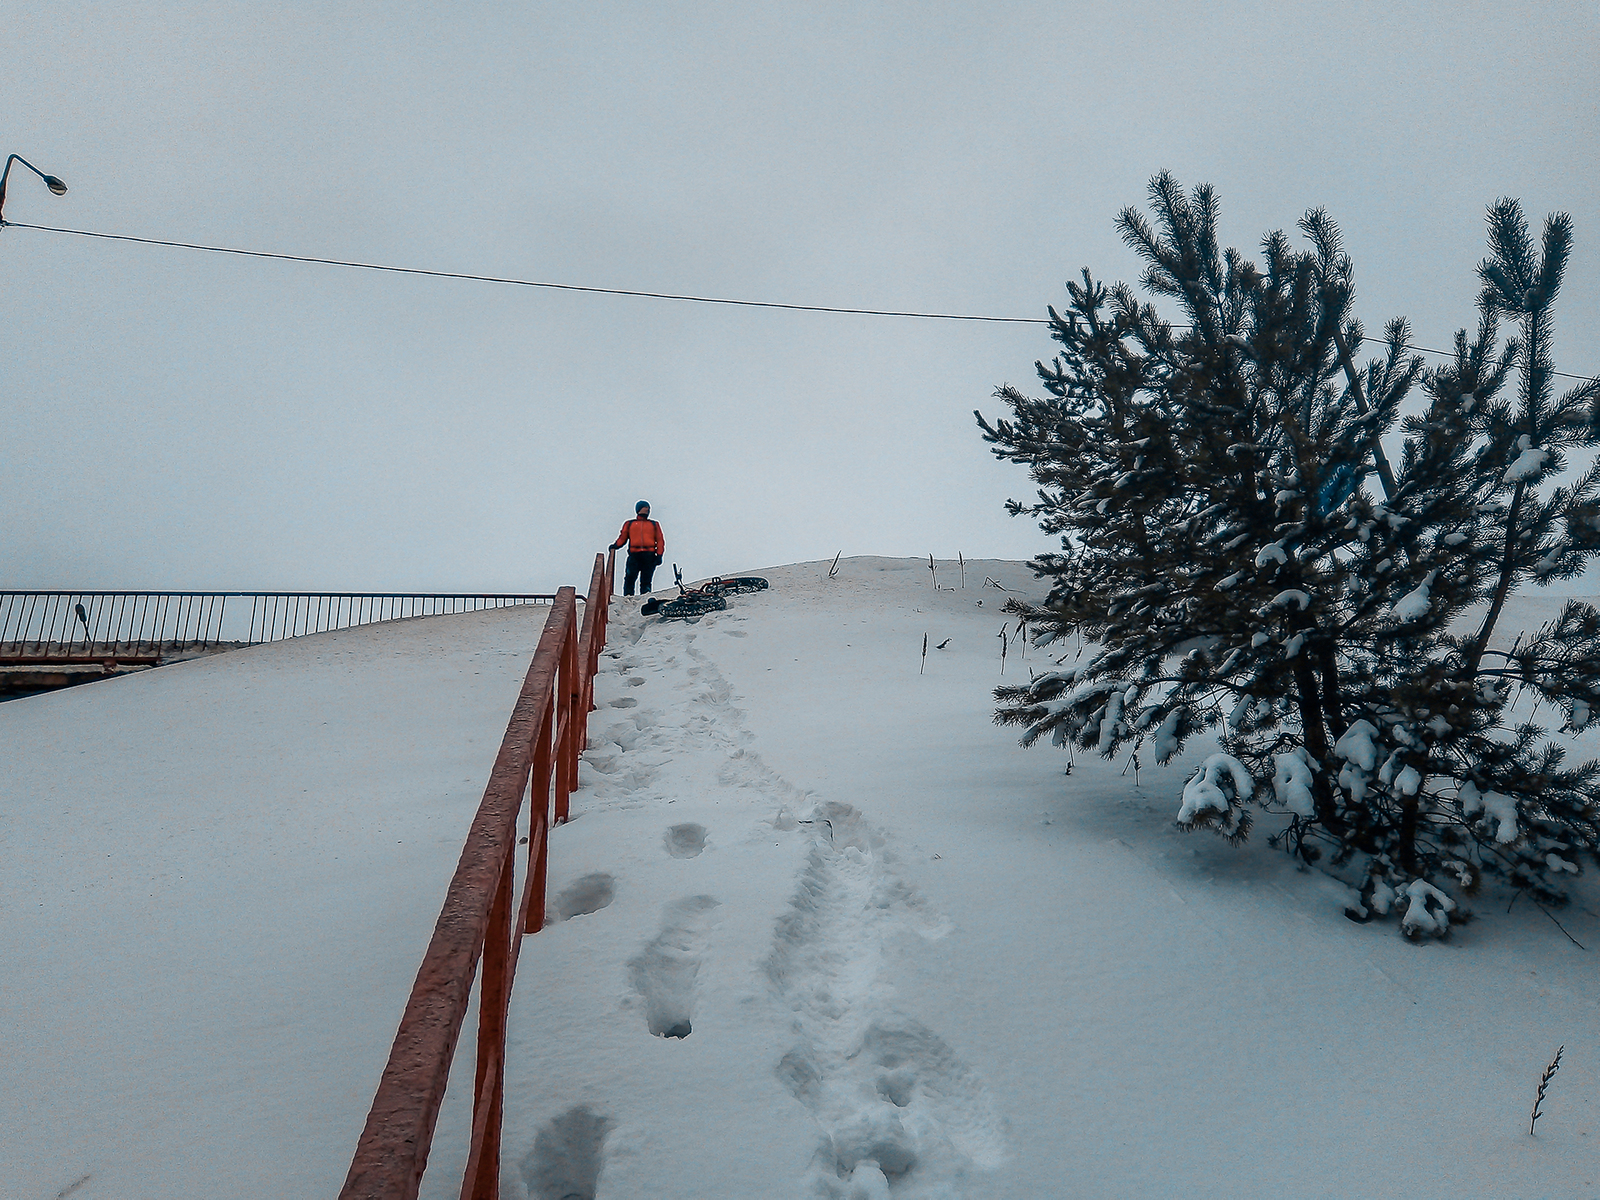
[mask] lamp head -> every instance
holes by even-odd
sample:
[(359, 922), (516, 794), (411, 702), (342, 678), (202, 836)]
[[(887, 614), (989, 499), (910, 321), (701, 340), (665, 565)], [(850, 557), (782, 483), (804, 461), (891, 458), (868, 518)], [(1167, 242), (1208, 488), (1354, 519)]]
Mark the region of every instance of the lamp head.
[(63, 195), (68, 191), (68, 186), (59, 178), (52, 175), (45, 175), (43, 179), (49, 191), (58, 196)]

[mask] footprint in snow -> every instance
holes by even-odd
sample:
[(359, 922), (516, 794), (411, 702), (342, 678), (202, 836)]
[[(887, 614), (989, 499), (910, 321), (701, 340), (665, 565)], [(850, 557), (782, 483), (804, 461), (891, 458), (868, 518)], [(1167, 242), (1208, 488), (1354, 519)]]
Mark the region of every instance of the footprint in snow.
[(521, 1161), (520, 1168), (531, 1200), (594, 1200), (603, 1163), (603, 1146), (611, 1121), (580, 1104), (557, 1116), (539, 1130), (533, 1148)]
[(706, 952), (712, 912), (721, 903), (710, 896), (701, 895), (682, 898), (665, 906), (659, 933), (629, 964), (631, 981), (645, 1002), (647, 1024), (651, 1034), (665, 1038), (687, 1038), (691, 1032), (697, 980)]
[(611, 875), (604, 873), (592, 873), (582, 877), (570, 884), (559, 894), (551, 907), (552, 923), (594, 913), (611, 904), (615, 894), (615, 881)]
[(705, 848), (707, 831), (703, 826), (693, 823), (685, 823), (672, 826), (666, 831), (664, 838), (666, 849), (671, 856), (677, 858), (689, 858), (698, 856)]
[(638, 703), (637, 699), (630, 697), (622, 697), (609, 702), (610, 706), (616, 708), (628, 708), (636, 706)]

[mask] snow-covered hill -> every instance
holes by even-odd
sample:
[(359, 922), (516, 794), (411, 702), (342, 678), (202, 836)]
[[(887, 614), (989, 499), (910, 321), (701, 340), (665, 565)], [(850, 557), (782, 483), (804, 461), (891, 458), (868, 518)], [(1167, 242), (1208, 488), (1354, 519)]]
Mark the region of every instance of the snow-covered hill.
[[(505, 1195), (694, 1198), (1594, 1196), (1600, 1194), (1598, 905), (1592, 883), (1559, 919), (1586, 952), (1528, 902), (1486, 893), (1472, 902), (1479, 918), (1442, 943), (1410, 945), (1389, 925), (1349, 923), (1340, 885), (1255, 841), (1241, 850), (1171, 825), (1189, 760), (1142, 771), (1049, 749), (1023, 750), (988, 718), (1001, 666), (1002, 590), (1038, 589), (1019, 563), (940, 563), (936, 592), (925, 560), (858, 559), (766, 569), (772, 586), (692, 625), (652, 621), (619, 598), (573, 820), (551, 837), (551, 926), (525, 944), (513, 1004)], [(83, 1179), (73, 1197), (335, 1195), (541, 617), (503, 612), (406, 622), (312, 638), (0, 706), (6, 798), (0, 808), (0, 1018), (7, 1042), (0, 1093), (0, 1194), (47, 1198)], [(465, 1145), (464, 1088), (447, 1105), (424, 1194), (451, 1196)], [(1568, 1047), (1534, 1139), (1526, 1121), (1538, 1075), (1560, 1043)], [(1004, 679), (1044, 663), (1010, 643)]]

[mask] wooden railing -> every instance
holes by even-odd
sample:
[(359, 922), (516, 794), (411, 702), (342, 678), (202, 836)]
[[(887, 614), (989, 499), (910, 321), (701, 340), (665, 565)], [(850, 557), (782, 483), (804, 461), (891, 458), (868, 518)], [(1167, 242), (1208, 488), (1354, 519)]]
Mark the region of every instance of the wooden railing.
[[(471, 1142), (461, 1192), (462, 1200), (498, 1200), (507, 1013), (521, 939), (543, 926), (549, 827), (565, 821), (592, 705), (593, 679), (605, 640), (615, 554), (597, 556), (580, 624), (576, 591), (568, 586), (557, 593), (411, 993), (340, 1200), (413, 1200), (418, 1194), (473, 982), (482, 960)], [(518, 821), (525, 795), (530, 801), (527, 869), (521, 898), (513, 905)]]

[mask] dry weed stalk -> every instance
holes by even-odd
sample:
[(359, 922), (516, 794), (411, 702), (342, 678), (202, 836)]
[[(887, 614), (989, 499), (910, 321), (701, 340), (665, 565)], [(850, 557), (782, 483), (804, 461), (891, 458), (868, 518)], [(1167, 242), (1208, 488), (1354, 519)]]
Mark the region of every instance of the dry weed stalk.
[(1547, 1086), (1559, 1068), (1564, 1048), (1564, 1044), (1558, 1048), (1553, 1059), (1542, 1075), (1537, 1091), (1535, 1103), (1531, 1112), (1529, 1134), (1534, 1135), (1536, 1122), (1542, 1115), (1541, 1106), (1545, 1097)]

